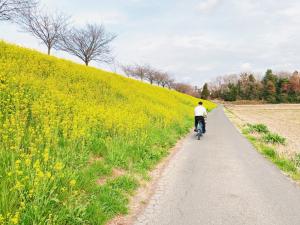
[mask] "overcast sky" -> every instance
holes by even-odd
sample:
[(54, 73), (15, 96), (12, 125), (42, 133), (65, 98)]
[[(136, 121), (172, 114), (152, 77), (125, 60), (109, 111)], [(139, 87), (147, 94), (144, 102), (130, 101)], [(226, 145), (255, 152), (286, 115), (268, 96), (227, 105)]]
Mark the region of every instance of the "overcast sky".
[[(251, 70), (255, 72), (262, 73), (269, 68), (279, 71), (285, 70), (292, 71), (299, 68), (300, 36), (300, 0), (294, 0), (150, 0), (40, 0), (51, 11), (59, 10), (73, 16), (73, 22), (79, 26), (88, 22), (103, 23), (107, 30), (119, 35), (113, 44), (114, 52), (118, 61), (122, 63), (148, 63), (156, 67), (169, 72), (178, 80), (197, 84), (201, 84), (219, 75), (234, 73)], [(0, 38), (15, 43), (46, 52), (45, 47), (29, 35), (19, 32), (17, 27), (1, 21), (0, 26)], [(55, 56), (67, 57), (67, 55), (54, 51)]]

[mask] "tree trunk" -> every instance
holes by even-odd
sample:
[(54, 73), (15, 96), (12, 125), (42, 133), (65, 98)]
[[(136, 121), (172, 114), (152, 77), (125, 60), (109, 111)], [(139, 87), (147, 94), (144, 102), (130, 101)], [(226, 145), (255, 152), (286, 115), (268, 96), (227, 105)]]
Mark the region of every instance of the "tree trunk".
[(51, 51), (51, 47), (48, 47), (48, 55), (50, 55)]

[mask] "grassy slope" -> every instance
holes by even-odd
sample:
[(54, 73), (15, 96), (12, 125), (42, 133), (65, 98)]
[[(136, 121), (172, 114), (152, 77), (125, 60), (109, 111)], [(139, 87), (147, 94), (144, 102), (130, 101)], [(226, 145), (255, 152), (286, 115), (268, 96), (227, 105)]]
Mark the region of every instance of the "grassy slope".
[[(162, 88), (156, 87), (93, 68), (89, 68), (70, 62), (41, 54), (37, 52), (0, 42), (0, 179), (0, 224), (16, 224), (20, 222), (24, 224), (102, 224), (114, 216), (127, 212), (128, 197), (138, 186), (138, 177), (144, 176), (168, 151), (178, 138), (186, 133), (192, 125), (192, 110), (197, 101), (195, 98)], [(214, 104), (204, 101), (207, 108), (212, 109)], [(96, 184), (99, 179), (106, 181), (101, 185)], [(120, 176), (114, 176), (117, 167)]]

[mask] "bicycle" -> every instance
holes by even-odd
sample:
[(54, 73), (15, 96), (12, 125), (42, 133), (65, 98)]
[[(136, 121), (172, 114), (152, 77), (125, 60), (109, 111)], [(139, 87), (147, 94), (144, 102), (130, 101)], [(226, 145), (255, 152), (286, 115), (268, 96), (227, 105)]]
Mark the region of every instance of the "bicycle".
[(201, 136), (203, 136), (203, 125), (201, 121), (199, 121), (197, 125), (197, 134), (196, 135), (198, 140), (200, 140)]

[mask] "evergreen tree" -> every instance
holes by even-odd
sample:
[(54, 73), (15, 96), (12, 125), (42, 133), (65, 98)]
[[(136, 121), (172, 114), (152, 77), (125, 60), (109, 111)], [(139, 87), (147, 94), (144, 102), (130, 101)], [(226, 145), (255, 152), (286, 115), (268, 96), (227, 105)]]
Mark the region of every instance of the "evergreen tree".
[(258, 91), (259, 91), (258, 88), (255, 77), (254, 78), (253, 74), (250, 74), (248, 78), (249, 82), (249, 86), (248, 99), (251, 100), (258, 99), (259, 96)]
[(208, 87), (208, 85), (209, 84), (205, 83), (202, 89), (201, 96), (202, 99), (208, 99), (208, 98), (210, 94)]
[(273, 103), (277, 102), (276, 101), (276, 92), (277, 76), (273, 74), (272, 70), (268, 69), (265, 74), (264, 78), (263, 79), (263, 87), (264, 85), (263, 94), (263, 98), (267, 101)]
[(238, 86), (232, 83), (229, 83), (227, 88), (223, 93), (223, 99), (226, 101), (235, 101), (237, 100), (238, 92)]
[(277, 102), (282, 103), (290, 102), (289, 101), (288, 91), (289, 87), (289, 79), (287, 78), (279, 78), (277, 84)]

